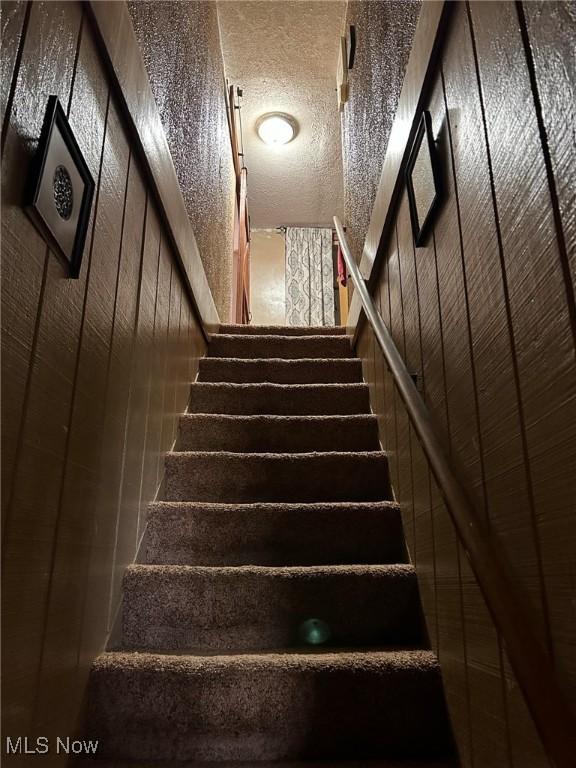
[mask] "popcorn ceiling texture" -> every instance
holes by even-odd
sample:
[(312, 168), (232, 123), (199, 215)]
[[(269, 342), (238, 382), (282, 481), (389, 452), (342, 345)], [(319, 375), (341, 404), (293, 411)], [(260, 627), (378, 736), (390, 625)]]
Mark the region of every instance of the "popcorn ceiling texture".
[(356, 260), (360, 259), (384, 160), (388, 139), (395, 114), (420, 8), (420, 0), (378, 1), (349, 0), (347, 11), (346, 25), (354, 24), (356, 28), (356, 55), (353, 68), (349, 73), (349, 97), (342, 119), (342, 130), (345, 220), (349, 242)]
[(224, 80), (216, 2), (149, 2), (140, 0), (128, 4), (174, 162), (175, 168), (207, 277), (221, 320), (226, 323), (230, 315), (233, 223), (234, 219), (234, 176), (224, 97)]
[[(230, 81), (243, 89), (242, 115), (245, 158), (248, 169), (248, 189), (252, 226), (256, 228), (273, 228), (279, 225), (298, 226), (331, 226), (333, 214), (341, 215), (343, 210), (343, 184), (341, 151), (340, 120), (335, 89), (340, 36), (345, 12), (344, 0), (269, 0), (248, 2), (235, 0), (218, 2), (223, 55), (226, 74)], [(281, 147), (264, 145), (256, 133), (256, 121), (262, 114), (276, 111), (290, 113), (299, 122), (299, 132), (293, 141)]]

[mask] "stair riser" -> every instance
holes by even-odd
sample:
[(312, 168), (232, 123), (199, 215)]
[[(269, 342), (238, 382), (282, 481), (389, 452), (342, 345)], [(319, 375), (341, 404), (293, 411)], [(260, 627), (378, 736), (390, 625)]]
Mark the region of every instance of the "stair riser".
[(379, 668), (361, 661), (344, 667), (312, 666), (288, 659), (284, 666), (255, 665), (246, 657), (246, 663), (239, 663), (232, 668), (210, 663), (205, 670), (191, 670), (162, 660), (153, 668), (93, 670), (90, 685), (91, 708), (89, 737), (98, 738), (101, 758), (113, 755), (119, 759), (226, 760), (275, 760), (301, 758), (348, 758), (441, 756), (449, 750), (448, 727), (439, 671), (435, 669)]
[(250, 505), (247, 510), (240, 507), (217, 507), (177, 506), (157, 504), (150, 507), (147, 532), (146, 562), (153, 564), (170, 564), (215, 566), (252, 564), (257, 565), (307, 565), (369, 563), (403, 563), (406, 557), (399, 510), (395, 507), (367, 507), (348, 505), (342, 508), (314, 505), (300, 507), (272, 508), (268, 505)]
[(224, 450), (236, 452), (301, 453), (319, 451), (374, 451), (379, 449), (377, 421), (372, 417), (332, 419), (266, 417), (214, 416), (199, 415), (182, 417), (180, 423), (178, 449), (184, 451), (219, 451)]
[(124, 582), (123, 621), (123, 646), (129, 649), (208, 651), (253, 651), (304, 646), (298, 630), (303, 621), (316, 617), (327, 623), (331, 632), (331, 643), (343, 647), (364, 645), (417, 645), (422, 641), (419, 618), (420, 614), (416, 578), (411, 566), (384, 566), (314, 569), (226, 569), (147, 566), (134, 566), (126, 571)]
[(280, 385), (255, 385), (235, 386), (231, 384), (213, 384), (201, 383), (192, 385), (189, 413), (202, 413), (250, 415), (347, 415), (369, 413), (370, 409), (368, 388), (364, 385), (347, 385), (332, 387), (301, 386), (288, 389)]
[(200, 359), (198, 381), (205, 382), (253, 383), (266, 382), (285, 384), (330, 383), (356, 383), (362, 381), (361, 361), (357, 360), (273, 360), (242, 360), (204, 357)]
[(129, 761), (106, 760), (95, 762), (91, 759), (85, 760), (74, 761), (74, 768), (459, 768), (454, 761), (404, 760), (397, 760), (337, 761), (330, 760), (330, 764), (304, 761), (256, 761), (240, 761), (191, 761), (154, 761), (153, 764)]
[(166, 456), (165, 497), (167, 501), (190, 501), (231, 503), (256, 502), (380, 501), (392, 499), (386, 457), (383, 453), (361, 454), (303, 454), (273, 455), (200, 453), (173, 453)]
[(271, 335), (267, 336), (216, 335), (212, 337), (208, 349), (208, 357), (235, 358), (282, 358), (286, 359), (309, 358), (351, 358), (351, 345), (347, 336), (318, 336), (284, 337)]
[(288, 336), (346, 335), (346, 329), (342, 326), (305, 326), (301, 327), (297, 326), (261, 326), (239, 325), (223, 325), (219, 327), (221, 334), (259, 335)]

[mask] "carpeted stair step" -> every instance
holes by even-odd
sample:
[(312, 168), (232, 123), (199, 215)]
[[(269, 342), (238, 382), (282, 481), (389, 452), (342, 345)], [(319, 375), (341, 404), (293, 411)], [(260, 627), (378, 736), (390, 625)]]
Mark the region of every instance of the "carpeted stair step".
[(306, 633), (330, 633), (321, 641), (342, 647), (371, 646), (420, 646), (422, 641), (417, 580), (413, 567), (407, 564), (388, 565), (347, 565), (280, 567), (255, 566), (217, 567), (167, 565), (134, 565), (127, 568), (124, 579), (122, 617), (123, 631), (122, 646), (127, 649), (172, 650), (196, 652), (253, 651), (307, 646)]
[(346, 328), (343, 326), (283, 326), (257, 325), (225, 324), (220, 326), (220, 333), (226, 335), (233, 334), (248, 335), (246, 334), (259, 335), (303, 336), (332, 335), (346, 335)]
[(199, 414), (189, 414), (180, 418), (179, 427), (178, 450), (187, 451), (213, 451), (226, 450), (236, 452), (270, 452), (275, 453), (326, 451), (370, 451), (380, 449), (377, 418), (373, 415), (311, 416)]
[(149, 505), (145, 550), (145, 562), (152, 564), (208, 565), (306, 565), (400, 563), (406, 561), (399, 507), (393, 502), (298, 504), (281, 503), (241, 504), (234, 505), (185, 502), (161, 502)]
[(249, 383), (269, 382), (284, 384), (329, 383), (354, 383), (362, 381), (362, 369), (361, 362), (358, 358), (300, 359), (290, 359), (272, 358), (256, 359), (205, 357), (199, 360), (198, 381)]
[(151, 762), (147, 761), (119, 760), (101, 760), (97, 759), (86, 759), (74, 760), (73, 768), (460, 768), (460, 764), (451, 759), (441, 760), (400, 759), (378, 760), (348, 760), (278, 761), (259, 760), (253, 761), (177, 761), (155, 760)]
[(320, 384), (306, 385), (270, 384), (194, 383), (191, 387), (191, 394), (189, 412), (198, 413), (285, 415), (344, 415), (370, 412), (368, 387), (364, 383), (354, 384)]
[(268, 335), (262, 335), (218, 334), (211, 337), (208, 349), (208, 357), (235, 358), (284, 358), (288, 359), (305, 358), (350, 358), (352, 349), (349, 338), (345, 335), (290, 336)]
[(382, 451), (373, 452), (291, 453), (173, 452), (166, 455), (165, 498), (169, 501), (189, 501), (235, 503), (256, 502), (378, 501), (391, 499), (387, 457)]
[(89, 728), (87, 737), (99, 739), (99, 756), (138, 760), (249, 760), (336, 759), (446, 757), (450, 750), (450, 736), (439, 668), (433, 654), (426, 651), (344, 651), (331, 653), (194, 656), (135, 653), (104, 653), (94, 662), (89, 681)]

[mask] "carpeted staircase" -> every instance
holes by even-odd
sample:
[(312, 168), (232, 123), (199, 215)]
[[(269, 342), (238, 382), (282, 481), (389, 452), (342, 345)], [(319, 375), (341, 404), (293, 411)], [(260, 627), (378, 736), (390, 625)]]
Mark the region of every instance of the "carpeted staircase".
[(371, 413), (359, 360), (351, 358), (350, 340), (340, 330), (229, 326), (213, 337), (192, 389), (189, 412), (182, 416), (177, 450), (166, 457), (165, 500), (151, 504), (141, 562), (128, 568), (124, 579), (121, 647), (103, 654), (94, 663), (89, 686), (89, 737), (99, 739), (99, 755), (118, 765), (153, 765), (300, 766), (317, 761), (330, 766), (400, 768), (449, 766), (452, 745), (438, 665), (425, 640), (415, 573), (406, 557), (399, 511), (392, 497), (386, 456), (380, 451), (376, 419)]

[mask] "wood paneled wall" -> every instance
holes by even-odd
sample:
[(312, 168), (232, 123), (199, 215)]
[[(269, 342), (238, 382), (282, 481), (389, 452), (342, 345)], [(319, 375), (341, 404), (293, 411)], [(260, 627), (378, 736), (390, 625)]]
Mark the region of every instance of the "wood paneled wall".
[[(445, 447), (513, 574), (514, 582), (553, 661), (560, 685), (576, 706), (576, 392), (574, 282), (576, 278), (574, 96), (576, 84), (572, 45), (576, 29), (575, 9), (567, 3), (454, 2), (439, 65), (424, 106), (431, 111), (434, 133), (442, 159), (446, 196), (425, 247), (414, 248), (406, 193), (401, 197), (373, 297), (410, 371), (415, 374)], [(438, 653), (463, 766), (479, 768), (541, 768), (549, 766), (491, 617), (369, 325), (365, 324), (358, 345), (385, 449), (390, 453), (395, 492), (401, 504), (408, 547), (418, 574), (431, 645)]]
[[(163, 454), (173, 446), (178, 416), (185, 409), (198, 358), (206, 349), (152, 192), (107, 77), (88, 15), (79, 2), (2, 2), (2, 466), (4, 735), (73, 735), (80, 712), (85, 680), (92, 659), (104, 646), (118, 607), (123, 569), (134, 557), (144, 528), (147, 503), (154, 498), (162, 478)], [(40, 132), (48, 95), (58, 94), (97, 184), (80, 276), (69, 280), (63, 262), (47, 246), (22, 209), (23, 181)], [(58, 760), (54, 754), (44, 757), (45, 765)]]

